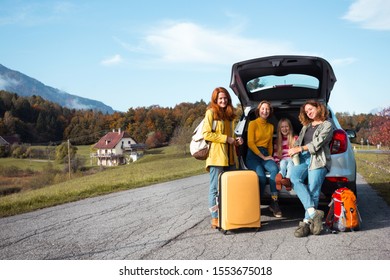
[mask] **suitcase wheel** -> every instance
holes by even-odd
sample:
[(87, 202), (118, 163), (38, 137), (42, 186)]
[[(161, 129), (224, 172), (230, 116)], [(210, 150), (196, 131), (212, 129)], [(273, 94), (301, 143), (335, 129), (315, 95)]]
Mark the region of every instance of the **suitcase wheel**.
[(225, 236), (226, 235), (228, 231), (226, 230), (222, 230), (222, 232)]

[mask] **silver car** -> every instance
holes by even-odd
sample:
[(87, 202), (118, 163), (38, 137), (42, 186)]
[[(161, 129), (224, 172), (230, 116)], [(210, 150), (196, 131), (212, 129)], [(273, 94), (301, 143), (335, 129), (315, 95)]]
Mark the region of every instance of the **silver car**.
[[(275, 127), (275, 138), (278, 120), (282, 118), (287, 118), (291, 121), (295, 134), (299, 133), (302, 127), (298, 118), (301, 105), (309, 99), (314, 99), (327, 105), (330, 115), (329, 117), (334, 126), (333, 138), (331, 142), (332, 167), (323, 184), (321, 199), (329, 200), (335, 189), (342, 187), (349, 187), (356, 195), (356, 164), (353, 150), (349, 138), (356, 136), (353, 132), (349, 135), (341, 127), (334, 112), (329, 108), (328, 103), (336, 78), (331, 65), (324, 59), (319, 57), (305, 56), (280, 55), (253, 59), (236, 63), (232, 67), (232, 73), (230, 86), (238, 98), (242, 106), (243, 112), (235, 131), (237, 135), (242, 136), (246, 141), (247, 135), (247, 129), (249, 121), (255, 119), (255, 110), (260, 101), (267, 100), (273, 105), (274, 113), (269, 120)], [(246, 170), (245, 159), (248, 147), (245, 143), (239, 149), (240, 167)], [(279, 197), (296, 197), (294, 191), (287, 191), (283, 188)], [(269, 196), (269, 186), (267, 186), (263, 197)]]

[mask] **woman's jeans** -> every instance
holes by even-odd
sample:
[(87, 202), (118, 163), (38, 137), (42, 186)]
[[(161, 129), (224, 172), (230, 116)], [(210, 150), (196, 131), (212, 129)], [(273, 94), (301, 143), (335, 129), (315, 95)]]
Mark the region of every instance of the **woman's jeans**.
[[(293, 188), (295, 192), (299, 198), (305, 210), (305, 219), (311, 218), (306, 210), (311, 207), (318, 208), (319, 199), (321, 191), (321, 187), (327, 173), (326, 167), (310, 170), (308, 168), (310, 164), (310, 153), (306, 151), (300, 155), (300, 164), (292, 167), (290, 180), (291, 180)], [(307, 178), (308, 180), (308, 186), (304, 183)]]
[(285, 158), (281, 160), (279, 164), (280, 172), (284, 178), (291, 178), (291, 171), (293, 164), (294, 166), (292, 159), (290, 158)]
[(209, 198), (208, 196), (209, 204), (209, 208), (211, 215), (212, 218), (218, 218), (218, 207), (217, 203), (218, 189), (218, 184), (219, 176), (223, 171), (234, 170), (236, 169), (234, 164), (233, 166), (225, 166), (227, 167), (219, 166), (209, 166), (210, 179)]
[[(276, 195), (277, 193), (275, 178), (279, 170), (277, 164), (272, 160), (264, 160), (260, 158), (260, 157), (253, 153), (251, 149), (248, 149), (246, 160), (246, 165), (249, 169), (254, 170), (257, 174), (259, 179), (260, 187), (260, 195), (264, 194), (266, 183), (266, 172), (267, 170), (270, 174), (269, 182), (270, 186), (270, 190), (272, 195)], [(257, 147), (264, 156), (268, 156), (268, 150), (263, 147)]]

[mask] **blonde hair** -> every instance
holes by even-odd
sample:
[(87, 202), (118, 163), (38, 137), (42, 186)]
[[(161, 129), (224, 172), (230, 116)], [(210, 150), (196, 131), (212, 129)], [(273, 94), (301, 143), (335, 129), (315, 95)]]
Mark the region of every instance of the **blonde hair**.
[(286, 122), (289, 127), (289, 132), (287, 136), (287, 141), (289, 149), (290, 148), (292, 148), (294, 143), (295, 142), (293, 129), (292, 124), (290, 120), (286, 118), (283, 118), (279, 120), (277, 128), (277, 139), (276, 141), (277, 145), (276, 150), (276, 154), (280, 160), (282, 157), (282, 145), (283, 135), (281, 132), (281, 126), (283, 122)]

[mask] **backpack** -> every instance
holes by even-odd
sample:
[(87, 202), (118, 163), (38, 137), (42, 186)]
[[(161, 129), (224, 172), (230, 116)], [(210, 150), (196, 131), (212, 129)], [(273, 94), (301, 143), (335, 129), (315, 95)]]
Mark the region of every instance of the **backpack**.
[[(203, 138), (203, 132), (204, 118), (195, 129), (190, 143), (190, 152), (192, 156), (196, 159), (201, 160), (206, 160), (208, 156), (210, 147), (210, 143)], [(216, 125), (216, 121), (213, 121), (213, 125), (212, 130), (215, 131)]]
[(357, 205), (356, 195), (349, 189), (344, 187), (338, 189), (332, 194), (332, 198), (329, 207), (329, 211), (325, 223), (327, 227), (331, 230), (344, 231), (350, 231), (359, 230), (361, 225), (361, 219)]

